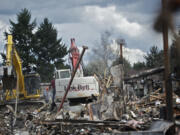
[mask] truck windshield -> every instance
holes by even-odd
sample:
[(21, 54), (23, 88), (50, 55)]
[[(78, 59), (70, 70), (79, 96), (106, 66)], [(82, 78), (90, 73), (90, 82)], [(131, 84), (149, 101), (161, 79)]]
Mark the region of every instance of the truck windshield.
[(61, 78), (70, 78), (70, 74), (69, 71), (61, 71), (60, 74)]

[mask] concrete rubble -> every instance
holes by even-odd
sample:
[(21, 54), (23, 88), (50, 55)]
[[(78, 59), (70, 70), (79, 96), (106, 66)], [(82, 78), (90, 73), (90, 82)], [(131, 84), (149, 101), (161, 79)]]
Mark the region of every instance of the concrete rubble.
[[(104, 94), (103, 98), (99, 99), (95, 102), (87, 105), (83, 104), (77, 106), (71, 107), (66, 103), (61, 113), (56, 117), (56, 109), (52, 112), (48, 111), (50, 107), (47, 105), (45, 106), (41, 104), (40, 106), (31, 105), (27, 108), (24, 106), (19, 106), (20, 108), (17, 116), (16, 117), (16, 123), (14, 124), (15, 117), (12, 111), (8, 107), (4, 107), (4, 110), (1, 110), (1, 123), (0, 121), (1, 127), (0, 134), (8, 134), (12, 133), (17, 134), (24, 132), (23, 134), (40, 135), (44, 135), (48, 134), (52, 135), (61, 134), (70, 135), (68, 134), (76, 135), (95, 134), (108, 133), (108, 134), (134, 131), (142, 131), (150, 129), (151, 123), (160, 120), (160, 106), (163, 105), (163, 100), (160, 100), (158, 104), (153, 100), (151, 102), (147, 101), (147, 97), (143, 98), (144, 102), (141, 100), (136, 100), (127, 102), (126, 113), (123, 109), (123, 104), (119, 101), (114, 101), (113, 94)], [(101, 101), (104, 100), (104, 102)]]
[[(15, 116), (14, 109), (14, 105), (7, 105), (0, 108), (1, 113), (0, 114), (1, 121), (0, 122), (0, 134), (6, 135), (12, 134), (16, 134), (45, 135), (85, 135), (89, 134), (96, 135), (101, 134), (106, 135), (110, 134), (131, 135), (151, 135), (149, 134), (165, 135), (168, 131), (174, 124), (163, 120), (166, 115), (164, 110), (165, 104), (165, 94), (163, 93), (161, 87), (140, 98), (136, 96), (136, 94), (132, 92), (127, 91), (123, 91), (121, 86), (118, 86), (113, 83), (114, 76), (110, 75), (100, 76), (95, 75), (100, 85), (100, 95), (97, 100), (87, 104), (79, 104), (74, 106), (70, 106), (68, 102), (65, 102), (63, 109), (57, 114), (58, 107), (60, 103), (56, 101), (56, 107), (53, 111), (49, 111), (51, 103), (42, 102), (38, 101), (34, 103), (22, 103), (18, 105), (18, 112)], [(173, 97), (175, 104), (174, 109), (177, 122), (180, 115), (180, 97), (173, 92)], [(118, 85), (120, 84), (116, 82)]]

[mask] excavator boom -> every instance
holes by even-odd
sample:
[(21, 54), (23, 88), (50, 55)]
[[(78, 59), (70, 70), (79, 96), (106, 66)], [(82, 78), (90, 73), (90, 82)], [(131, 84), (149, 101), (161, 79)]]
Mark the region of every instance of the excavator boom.
[[(3, 84), (3, 89), (5, 92), (5, 98), (7, 101), (16, 98), (17, 94), (17, 92), (21, 100), (22, 99), (36, 98), (40, 97), (39, 90), (39, 86), (41, 86), (36, 84), (41, 82), (40, 81), (38, 74), (33, 74), (23, 75), (22, 64), (21, 60), (17, 52), (13, 43), (12, 35), (8, 35), (8, 42), (6, 48), (6, 66), (2, 69), (4, 69), (4, 73), (2, 78)], [(34, 88), (33, 84), (37, 85)], [(33, 94), (29, 92), (33, 91)], [(37, 79), (38, 77), (38, 81)], [(10, 70), (12, 71), (9, 71)]]

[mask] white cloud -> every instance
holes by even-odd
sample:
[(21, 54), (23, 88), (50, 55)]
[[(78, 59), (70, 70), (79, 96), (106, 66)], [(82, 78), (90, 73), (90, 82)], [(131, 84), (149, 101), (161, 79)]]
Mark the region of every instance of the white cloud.
[(8, 30), (8, 25), (4, 22), (0, 20), (0, 42), (1, 42), (5, 43), (4, 34), (4, 32)]
[(136, 37), (143, 33), (143, 27), (139, 24), (136, 22), (132, 22), (128, 21), (126, 17), (121, 14), (121, 13), (116, 11), (116, 7), (114, 6), (103, 7), (95, 6), (86, 6), (85, 9), (84, 15), (82, 19), (85, 22), (90, 23), (96, 27), (99, 26), (98, 28), (100, 29), (109, 28), (127, 35), (131, 37)]
[[(3, 52), (4, 48), (4, 46), (6, 43), (4, 36), (4, 32), (8, 30), (8, 25), (2, 21), (0, 19), (0, 52)], [(0, 63), (3, 61), (1, 55), (0, 56)]]
[(145, 61), (144, 56), (145, 54), (146, 56), (146, 53), (139, 49), (132, 49), (124, 47), (123, 46), (123, 50), (124, 54), (123, 54), (126, 59), (130, 61), (131, 64), (138, 62), (142, 62)]
[[(84, 11), (81, 18), (82, 18), (82, 23), (87, 24), (98, 33), (99, 32), (100, 33), (106, 30), (107, 30), (113, 33), (114, 38), (120, 38), (118, 37), (125, 39), (127, 43), (129, 48), (136, 48), (140, 49), (144, 51), (148, 51), (151, 46), (155, 45), (159, 47), (160, 48), (162, 48), (162, 35), (158, 33), (156, 33), (153, 29), (153, 17), (148, 14), (143, 14), (143, 16), (139, 17), (142, 21), (138, 21), (137, 17), (133, 18), (134, 12), (128, 12), (128, 10), (127, 9), (128, 14), (124, 14), (124, 12), (120, 10), (117, 10), (118, 8), (119, 7), (114, 5), (112, 6), (101, 7), (97, 5), (95, 6), (86, 6), (84, 7)], [(149, 18), (148, 23), (143, 23), (142, 24), (143, 20)]]
[(94, 29), (88, 24), (83, 23), (79, 22), (81, 23), (70, 23), (56, 24), (55, 27), (57, 28), (58, 32), (58, 37), (62, 37), (63, 41), (65, 42), (68, 47), (70, 47), (70, 40), (71, 38), (75, 38), (77, 46), (81, 46), (86, 45), (84, 46), (92, 47), (94, 41), (99, 39), (100, 37), (98, 36), (100, 36), (99, 32)]
[[(145, 61), (144, 56), (145, 54), (146, 56), (146, 53), (139, 49), (135, 49), (129, 48), (123, 46), (123, 57), (125, 57), (132, 65), (137, 62), (141, 62)], [(119, 56), (120, 52), (119, 49), (120, 51), (120, 47), (119, 46), (115, 41), (114, 39), (113, 42), (110, 46), (112, 50), (112, 53), (118, 54)]]

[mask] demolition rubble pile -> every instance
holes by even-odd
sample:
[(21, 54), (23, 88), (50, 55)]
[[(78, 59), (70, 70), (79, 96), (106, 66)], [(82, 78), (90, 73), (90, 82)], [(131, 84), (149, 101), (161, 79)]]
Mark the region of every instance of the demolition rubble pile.
[(15, 105), (11, 105), (1, 106), (0, 111), (0, 127), (1, 125), (0, 131), (0, 135), (7, 135), (11, 134), (16, 133), (16, 130), (23, 129), (21, 130), (26, 131), (26, 122), (33, 119), (32, 112), (37, 109), (41, 106), (42, 106), (42, 103), (38, 104), (40, 103), (30, 104), (26, 104), (22, 103), (22, 104), (18, 106), (18, 110), (16, 114), (13, 107)]
[[(82, 104), (78, 106), (74, 107), (70, 107), (65, 103), (63, 110), (57, 115), (56, 110), (53, 112), (47, 112), (48, 106), (42, 107), (30, 114), (32, 119), (26, 120), (25, 125), (27, 130), (32, 134), (98, 134), (103, 132), (106, 133), (118, 133), (122, 131), (133, 131), (146, 130), (150, 128), (152, 122), (160, 119), (160, 111), (161, 107), (165, 106), (164, 94), (162, 93), (160, 88), (151, 93), (143, 98), (139, 99), (133, 94), (129, 95), (128, 93), (124, 93), (117, 87), (113, 85), (112, 76), (104, 77), (96, 77), (99, 82), (101, 90), (100, 95), (97, 100), (92, 103), (86, 104)], [(178, 96), (174, 95), (174, 99), (178, 99)]]
[[(153, 121), (162, 119), (163, 114), (161, 109), (165, 106), (165, 96), (162, 92), (161, 88), (155, 90), (148, 95), (141, 98), (137, 98), (135, 94), (131, 93), (131, 94), (127, 91), (123, 91), (121, 88), (114, 85), (113, 76), (111, 75), (104, 75), (104, 77), (95, 75), (95, 76), (99, 83), (100, 87), (100, 95), (96, 100), (91, 103), (87, 104), (82, 104), (75, 106), (69, 106), (68, 103), (65, 103), (63, 109), (57, 115), (57, 107), (50, 113), (50, 104), (43, 103), (44, 105), (40, 104), (37, 106), (33, 105), (29, 105), (19, 106), (19, 110), (17, 116), (15, 116), (13, 109), (9, 106), (6, 107), (6, 110), (1, 110), (3, 113), (0, 114), (1, 120), (0, 125), (4, 127), (0, 129), (0, 134), (7, 134), (18, 129), (21, 129), (21, 131), (26, 131), (33, 135), (37, 134), (42, 135), (50, 134), (49, 135), (61, 134), (70, 135), (68, 134), (77, 135), (89, 134), (112, 133), (118, 133), (124, 131), (136, 131), (145, 130), (149, 129)], [(173, 98), (177, 106), (179, 103), (179, 97), (173, 93)], [(16, 124), (14, 124), (14, 119), (16, 118)], [(58, 102), (56, 106), (59, 106)]]
[[(101, 80), (100, 85), (102, 91), (101, 94), (100, 98), (96, 103), (92, 103), (92, 106), (96, 104), (100, 104), (99, 109), (100, 116), (99, 114), (101, 120), (118, 120), (126, 122), (133, 121), (137, 123), (143, 123), (144, 126), (146, 122), (147, 123), (151, 123), (151, 121), (161, 119), (159, 118), (165, 117), (160, 115), (165, 115), (164, 113), (160, 114), (161, 110), (161, 108), (165, 107), (165, 93), (161, 90), (163, 89), (159, 88), (156, 90), (141, 98), (138, 98), (134, 93), (130, 93), (127, 91), (123, 91), (121, 90), (117, 87), (107, 83), (112, 82), (107, 78), (105, 78)], [(173, 99), (175, 108), (177, 109), (180, 104), (180, 98), (174, 92), (173, 95)], [(176, 112), (175, 115), (179, 115)]]
[[(135, 95), (129, 96), (125, 96), (125, 99), (121, 96), (116, 97), (119, 90), (118, 88), (113, 86), (111, 87), (112, 77), (108, 77), (111, 79), (99, 79), (101, 82), (101, 94), (97, 101), (87, 105), (83, 104), (75, 108), (82, 108), (77, 111), (74, 107), (70, 112), (66, 103), (61, 113), (57, 115), (57, 110), (56, 109), (52, 112), (48, 111), (51, 107), (47, 104), (35, 107), (34, 105), (26, 107), (20, 106), (18, 114), (16, 120), (16, 124), (12, 127), (15, 117), (14, 115), (12, 120), (12, 116), (14, 113), (10, 107), (7, 107), (6, 111), (2, 111), (3, 116), (0, 116), (2, 118), (0, 123), (2, 127), (0, 131), (0, 134), (7, 134), (12, 132), (12, 128), (15, 132), (17, 129), (21, 129), (21, 131), (26, 131), (30, 134), (39, 134), (44, 135), (48, 134), (52, 135), (59, 134), (70, 134), (74, 135), (85, 134), (115, 133), (118, 133), (124, 131), (132, 131), (145, 130), (149, 128), (152, 122), (152, 121), (160, 119), (160, 110), (161, 106), (164, 106), (164, 94), (160, 93), (160, 89), (159, 89), (144, 97), (139, 100)], [(174, 98), (178, 98), (175, 94)]]
[(0, 134), (6, 134), (10, 133), (10, 122), (12, 117), (8, 117), (8, 116), (12, 116), (13, 115), (9, 115), (11, 114), (7, 111), (3, 109), (1, 109), (0, 112), (0, 121), (1, 119), (0, 123), (0, 127), (4, 127), (2, 128), (0, 128)]
[[(154, 95), (159, 93), (157, 92), (156, 92), (151, 95), (155, 98), (150, 101), (149, 100), (149, 96), (145, 97), (140, 100), (134, 95), (129, 96), (128, 93), (123, 92), (119, 89), (116, 87), (106, 87), (108, 83), (108, 79), (104, 79), (103, 82), (101, 79), (101, 84), (102, 92), (99, 100), (95, 103), (91, 103), (92, 117), (92, 121), (95, 117), (95, 120), (113, 120), (120, 121), (126, 125), (130, 126), (132, 129), (137, 130), (143, 130), (147, 129), (150, 125), (152, 121), (160, 118), (160, 106), (164, 104), (159, 99), (161, 98), (158, 98), (158, 100), (159, 101), (155, 100), (156, 95)], [(95, 106), (99, 106), (98, 108)]]

